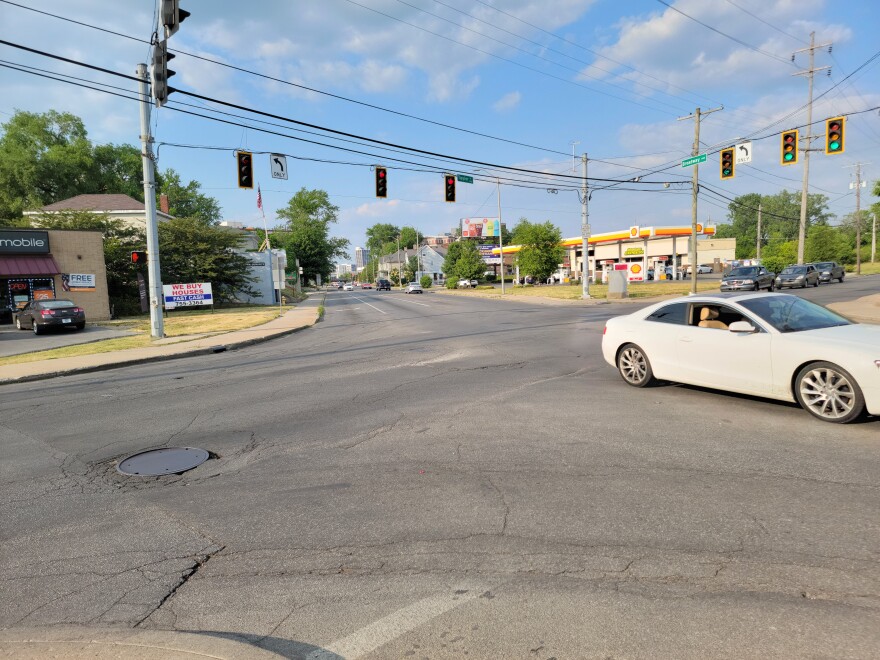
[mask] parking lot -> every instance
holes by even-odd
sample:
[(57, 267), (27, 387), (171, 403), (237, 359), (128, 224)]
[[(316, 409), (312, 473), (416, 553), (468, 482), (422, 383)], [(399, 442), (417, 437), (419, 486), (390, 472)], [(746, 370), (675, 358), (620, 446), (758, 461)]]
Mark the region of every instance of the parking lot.
[(135, 333), (124, 330), (119, 330), (88, 323), (83, 331), (77, 331), (68, 329), (54, 330), (38, 336), (29, 331), (19, 330), (13, 325), (0, 325), (0, 357), (4, 357), (61, 347), (87, 343), (120, 337), (128, 336)]

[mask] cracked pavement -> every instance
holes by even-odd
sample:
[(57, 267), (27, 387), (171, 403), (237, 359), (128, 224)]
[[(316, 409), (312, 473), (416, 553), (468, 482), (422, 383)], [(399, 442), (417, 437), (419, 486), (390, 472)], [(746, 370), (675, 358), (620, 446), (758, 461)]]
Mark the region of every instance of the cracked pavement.
[[(820, 424), (796, 406), (672, 385), (637, 391), (626, 386), (598, 352), (604, 318), (633, 306), (539, 306), (428, 293), (414, 306), (397, 293), (368, 298), (384, 315), (341, 292), (328, 294), (326, 319), (308, 331), (238, 351), (5, 387), (0, 390), (0, 569), (0, 626), (6, 629), (111, 626), (121, 630), (178, 631), (223, 637), (289, 658), (484, 657), (872, 657), (880, 643), (880, 420), (844, 427)], [(182, 475), (135, 479), (116, 473), (116, 462), (132, 452), (169, 445), (202, 447), (213, 454), (208, 462)]]

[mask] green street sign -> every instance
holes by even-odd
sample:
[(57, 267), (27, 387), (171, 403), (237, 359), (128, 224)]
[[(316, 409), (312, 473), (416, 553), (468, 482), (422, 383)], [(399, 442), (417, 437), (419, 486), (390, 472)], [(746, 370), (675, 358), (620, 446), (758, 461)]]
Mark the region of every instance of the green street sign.
[(459, 182), (473, 184), (474, 180), (473, 177), (465, 175), (457, 175), (456, 177)]
[(686, 159), (681, 162), (681, 167), (688, 167), (697, 164), (703, 163), (707, 161), (707, 154), (703, 154)]

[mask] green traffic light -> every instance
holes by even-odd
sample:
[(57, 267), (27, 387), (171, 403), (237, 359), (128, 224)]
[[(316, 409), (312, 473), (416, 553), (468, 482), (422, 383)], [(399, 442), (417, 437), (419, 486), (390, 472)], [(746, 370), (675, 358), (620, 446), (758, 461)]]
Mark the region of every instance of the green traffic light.
[(784, 155), (784, 159), (787, 161), (791, 161), (793, 158), (793, 154), (789, 153), (787, 153)]
[(829, 144), (829, 148), (831, 151), (835, 151), (839, 149), (840, 148), (840, 144), (838, 141), (834, 141)]

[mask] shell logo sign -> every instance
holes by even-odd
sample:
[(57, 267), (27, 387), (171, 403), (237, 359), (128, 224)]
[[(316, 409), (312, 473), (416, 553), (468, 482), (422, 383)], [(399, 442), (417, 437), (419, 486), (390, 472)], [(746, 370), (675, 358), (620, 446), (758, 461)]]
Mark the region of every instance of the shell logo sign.
[(638, 238), (640, 232), (639, 231), (639, 227), (637, 226), (632, 226), (630, 229), (629, 233), (631, 238)]
[(639, 282), (644, 281), (644, 277), (643, 266), (640, 262), (633, 262), (629, 264), (628, 273), (628, 280), (632, 282), (634, 281)]
[(696, 229), (697, 233), (701, 233), (703, 232), (703, 228), (702, 224), (697, 224)]

